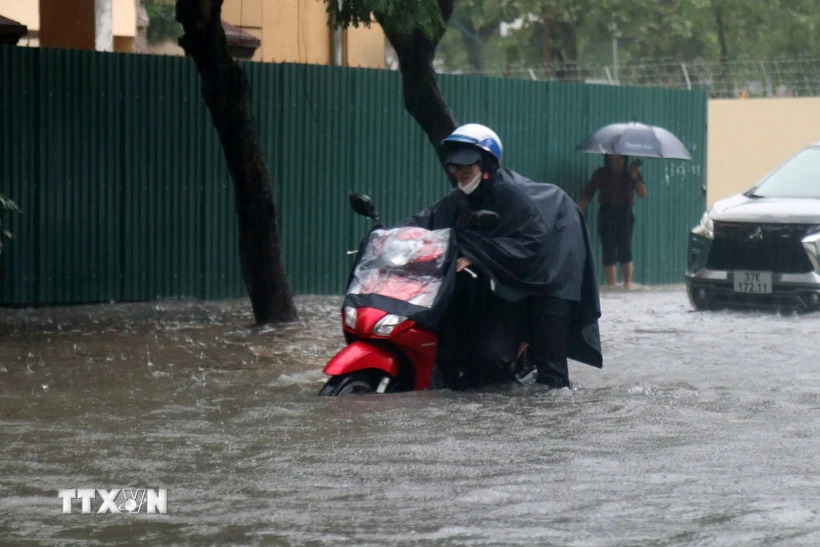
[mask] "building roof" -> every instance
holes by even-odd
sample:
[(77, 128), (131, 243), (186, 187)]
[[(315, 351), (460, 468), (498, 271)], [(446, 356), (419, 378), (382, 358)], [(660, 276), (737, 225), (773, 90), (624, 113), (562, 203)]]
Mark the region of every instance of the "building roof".
[(233, 56), (246, 59), (253, 57), (255, 51), (261, 44), (261, 40), (247, 32), (222, 20), (221, 23), (226, 35), (228, 46)]
[(27, 26), (13, 20), (0, 15), (0, 44), (11, 45), (16, 45), (20, 38), (26, 35), (28, 32)]

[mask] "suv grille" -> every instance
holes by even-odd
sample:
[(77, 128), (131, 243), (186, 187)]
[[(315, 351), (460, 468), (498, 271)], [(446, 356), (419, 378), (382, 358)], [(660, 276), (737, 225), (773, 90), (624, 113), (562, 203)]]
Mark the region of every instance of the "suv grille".
[(801, 239), (819, 228), (813, 225), (742, 223), (734, 223), (714, 222), (714, 239), (707, 262), (707, 268), (717, 270), (745, 270), (768, 271), (779, 273), (807, 273), (814, 269), (801, 243)]

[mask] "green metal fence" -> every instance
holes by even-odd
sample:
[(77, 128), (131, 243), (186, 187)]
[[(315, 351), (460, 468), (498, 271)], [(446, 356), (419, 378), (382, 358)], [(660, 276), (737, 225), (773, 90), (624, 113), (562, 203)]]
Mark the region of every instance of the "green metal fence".
[[(0, 304), (15, 305), (147, 300), (171, 297), (222, 298), (246, 295), (239, 271), (233, 189), (217, 137), (199, 93), (199, 79), (190, 60), (182, 58), (7, 47), (0, 47), (0, 190), (17, 201), (24, 213), (6, 218), (16, 238), (4, 247), (5, 278), (0, 285)], [(283, 64), (244, 63), (251, 80), (258, 123), (274, 183), (288, 271), (295, 293), (340, 294), (350, 262), (344, 251), (355, 247), (368, 223), (348, 210), (347, 196), (352, 190), (371, 194), (387, 222), (397, 220), (432, 202), (449, 189), (427, 139), (403, 108), (399, 74), (389, 71)], [(694, 162), (648, 160), (643, 169), (650, 196), (636, 207), (635, 261), (637, 283), (680, 283), (685, 267), (686, 233), (702, 212), (701, 175), (705, 160), (706, 96), (703, 92), (441, 76), (442, 89), (459, 122), (477, 121), (494, 127), (505, 143), (506, 165), (533, 179), (557, 184), (576, 197), (602, 158), (574, 153), (574, 145), (602, 124), (633, 119), (666, 127), (679, 135), (693, 154)], [(598, 252), (594, 206), (589, 209), (589, 224)]]

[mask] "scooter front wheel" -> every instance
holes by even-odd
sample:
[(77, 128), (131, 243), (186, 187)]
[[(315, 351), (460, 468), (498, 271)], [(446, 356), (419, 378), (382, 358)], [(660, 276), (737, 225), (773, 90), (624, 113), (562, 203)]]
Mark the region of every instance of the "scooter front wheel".
[(342, 396), (364, 394), (377, 392), (382, 380), (389, 377), (385, 373), (372, 370), (362, 370), (330, 378), (319, 392), (319, 396)]

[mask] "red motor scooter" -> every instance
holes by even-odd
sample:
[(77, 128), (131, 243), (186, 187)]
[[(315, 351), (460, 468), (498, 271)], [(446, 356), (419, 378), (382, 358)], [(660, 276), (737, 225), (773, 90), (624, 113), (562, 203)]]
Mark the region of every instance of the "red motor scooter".
[[(454, 282), (456, 249), (451, 228), (431, 231), (415, 227), (384, 229), (377, 226), (368, 234), (359, 250), (349, 253), (359, 255), (350, 279), (342, 312), (343, 331), (348, 345), (333, 357), (323, 369), (330, 377), (319, 393), (323, 396), (336, 396), (360, 393), (381, 393), (430, 389), (438, 348), (438, 337), (425, 319), (433, 316), (443, 301), (449, 297), (448, 288)], [(359, 214), (380, 221), (368, 196), (353, 193), (350, 197), (351, 206)], [(499, 219), (494, 212), (484, 211), (472, 214), (471, 226), (491, 226)], [(474, 272), (466, 268), (463, 273), (479, 278)]]

